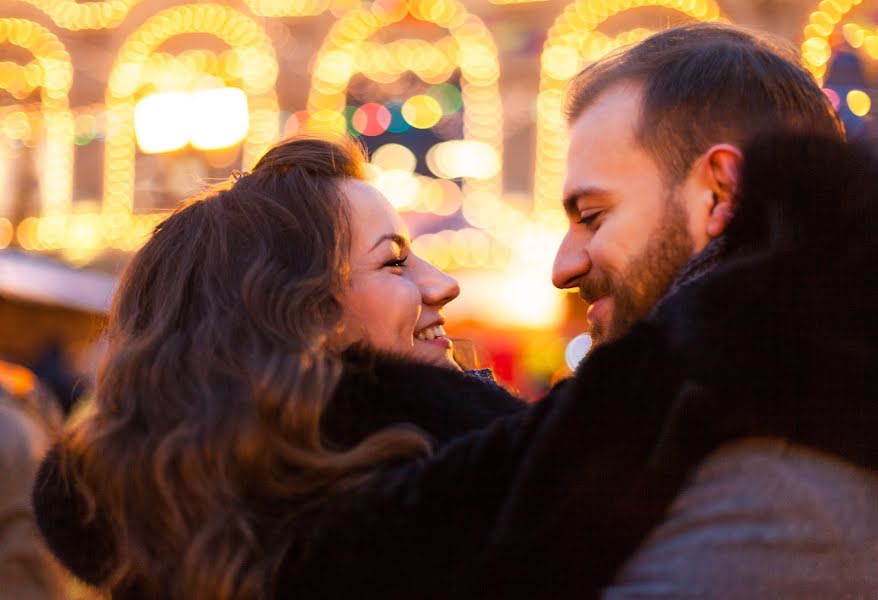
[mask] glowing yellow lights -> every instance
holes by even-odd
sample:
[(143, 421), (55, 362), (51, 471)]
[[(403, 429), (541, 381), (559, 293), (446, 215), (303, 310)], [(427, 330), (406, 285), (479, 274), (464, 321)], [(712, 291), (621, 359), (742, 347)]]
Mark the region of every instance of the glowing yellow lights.
[(597, 31), (598, 27), (615, 14), (637, 7), (655, 6), (677, 11), (689, 18), (704, 21), (720, 19), (720, 9), (714, 0), (626, 0), (622, 2), (615, 0), (577, 0), (568, 6), (555, 21), (545, 42), (541, 63), (540, 89), (537, 99), (537, 139), (534, 192), (534, 208), (539, 221), (556, 226), (564, 221), (560, 201), (567, 142), (567, 133), (562, 110), (566, 85), (585, 63), (593, 62), (612, 50), (641, 40), (651, 33), (648, 29), (639, 28), (611, 37)]
[(401, 111), (404, 118), (412, 127), (419, 129), (428, 129), (436, 125), (443, 116), (442, 108), (436, 99), (428, 95), (415, 95), (407, 100), (403, 105)]
[(577, 48), (565, 46), (555, 46), (544, 51), (541, 58), (542, 68), (547, 77), (566, 82), (578, 72), (581, 61), (580, 54)]
[(432, 234), (425, 234), (416, 238), (413, 243), (413, 248), (418, 255), (441, 269), (476, 269), (481, 268), (504, 269), (508, 264), (512, 252), (508, 247), (480, 229), (466, 228), (458, 230), (447, 230)]
[(451, 140), (434, 145), (426, 154), (427, 167), (439, 177), (447, 179), (454, 179), (463, 177), (486, 180), (495, 176), (500, 169), (500, 159), (494, 148), (482, 142), (463, 140)]
[[(242, 162), (245, 168), (254, 163), (276, 139), (278, 134), (278, 106), (274, 89), (278, 68), (271, 40), (257, 23), (248, 17), (224, 5), (205, 3), (178, 6), (162, 11), (149, 19), (128, 37), (121, 49), (110, 76), (107, 97), (107, 124), (105, 156), (103, 209), (106, 214), (127, 214), (132, 210), (134, 190), (135, 135), (134, 111), (136, 102), (135, 95), (145, 83), (157, 84), (146, 79), (149, 74), (150, 57), (159, 46), (170, 38), (187, 33), (211, 34), (227, 44), (232, 50), (222, 58), (222, 70), (239, 74), (241, 91), (246, 95), (249, 129), (245, 136)], [(240, 116), (241, 101), (228, 96), (224, 101), (235, 105), (235, 122), (228, 126), (215, 122), (212, 126), (222, 130), (219, 141), (210, 137), (206, 144), (226, 143), (239, 135), (243, 120)], [(178, 59), (176, 69), (181, 75), (192, 72), (188, 66), (218, 69), (208, 54), (192, 54), (188, 59)], [(214, 78), (190, 83), (191, 90), (201, 87), (213, 87), (222, 82), (217, 75), (204, 74)], [(161, 89), (157, 91), (181, 91), (178, 83), (166, 82), (172, 89)]]
[(13, 238), (14, 230), (12, 222), (5, 218), (0, 218), (0, 249), (7, 247), (11, 242)]
[[(805, 65), (821, 85), (832, 53), (830, 42), (830, 36), (834, 33), (835, 28), (854, 6), (859, 5), (862, 0), (822, 0), (818, 5), (818, 10), (810, 14), (808, 24), (804, 29), (804, 40), (802, 44), (802, 55)], [(878, 40), (869, 41), (869, 37), (874, 37), (874, 32), (869, 32), (854, 24), (849, 24), (842, 27), (842, 33), (847, 41), (854, 47), (864, 46), (871, 56), (870, 48), (878, 54)]]
[(417, 199), (420, 185), (417, 177), (411, 172), (396, 169), (384, 171), (376, 168), (372, 181), (373, 185), (380, 191), (397, 210), (410, 210)]
[(252, 12), (259, 16), (270, 17), (293, 16), (315, 16), (321, 14), (330, 8), (331, 4), (330, 0), (245, 0), (245, 2)]
[(108, 28), (117, 26), (127, 15), (131, 7), (135, 5), (140, 0), (119, 0), (93, 1), (80, 3), (75, 0), (23, 0), (47, 14), (58, 26), (71, 30)]
[(415, 170), (417, 162), (417, 158), (411, 150), (401, 144), (390, 143), (382, 146), (373, 152), (370, 161), (373, 164), (384, 170), (399, 170), (411, 173)]
[(239, 143), (247, 133), (249, 125), (247, 97), (242, 90), (234, 88), (200, 90), (192, 93), (191, 143), (195, 148), (205, 150), (225, 148)]
[[(308, 112), (328, 111), (342, 116), (346, 106), (346, 89), (351, 76), (357, 72), (377, 82), (391, 83), (408, 70), (428, 83), (439, 84), (449, 79), (456, 68), (460, 68), (460, 81), (464, 139), (483, 143), (492, 148), (502, 166), (503, 128), (503, 110), (498, 86), (499, 66), (496, 46), (488, 29), (457, 0), (417, 0), (399, 1), (387, 0), (352, 10), (341, 17), (330, 30), (316, 60), (308, 100)], [(450, 35), (431, 44), (423, 40), (399, 39), (382, 44), (370, 42), (369, 38), (379, 30), (404, 19), (408, 14), (415, 19), (432, 23), (449, 31)], [(450, 106), (459, 100), (429, 93), (411, 100), (403, 112), (405, 120), (415, 127), (431, 127), (442, 118), (443, 103)], [(464, 178), (464, 206), (481, 198), (498, 198), (501, 190), (500, 168), (484, 179)], [(394, 127), (385, 114), (376, 107), (354, 115), (353, 128), (368, 135)], [(421, 182), (414, 200), (405, 199), (407, 209), (436, 203), (436, 199), (444, 197), (434, 185)], [(346, 124), (340, 120), (336, 133), (344, 133)], [(336, 66), (334, 70), (318, 68), (324, 64)], [(313, 129), (313, 116), (308, 122), (308, 130)]]
[[(852, 23), (843, 25), (842, 32), (846, 41), (854, 48), (862, 48), (872, 60), (878, 59), (878, 29), (874, 28), (866, 28), (860, 25)], [(827, 62), (830, 50), (827, 50)]]
[(17, 63), (8, 61), (0, 61), (0, 87), (6, 90), (14, 97), (20, 100), (25, 98), (31, 94), (37, 88), (43, 84), (43, 72), (38, 62), (32, 61), (26, 65), (21, 65)]
[(147, 96), (136, 105), (134, 113), (135, 132), (139, 149), (145, 153), (162, 153), (179, 149), (187, 145), (190, 139), (189, 122), (192, 112), (190, 95), (185, 92), (165, 92)]
[(247, 133), (248, 125), (248, 114), (247, 99), (242, 90), (235, 88), (222, 88), (185, 92), (165, 92), (149, 95), (139, 101), (134, 110), (135, 133), (140, 150), (145, 153), (161, 153), (176, 150), (189, 144), (198, 149), (206, 150), (230, 147), (240, 142)]
[(846, 99), (847, 104), (852, 113), (857, 116), (862, 117), (868, 114), (871, 108), (871, 99), (866, 93), (861, 90), (855, 89), (848, 92)]
[[(73, 121), (68, 104), (68, 94), (72, 81), (73, 70), (70, 57), (59, 39), (52, 33), (37, 23), (21, 19), (0, 19), (0, 43), (6, 42), (31, 52), (35, 60), (26, 66), (4, 66), (6, 76), (15, 80), (14, 86), (19, 86), (18, 91), (22, 93), (41, 87), (42, 122), (45, 130), (39, 168), (41, 183), (40, 190), (43, 214), (56, 214), (66, 212), (71, 204), (73, 181), (73, 142), (74, 136)], [(31, 137), (30, 122), (19, 119), (12, 121), (14, 129), (11, 133), (24, 140)], [(0, 81), (0, 87), (8, 89), (4, 83)], [(10, 124), (7, 118), (4, 129)]]
[[(72, 30), (113, 28), (119, 25), (129, 12), (140, 0), (112, 0), (80, 2), (76, 0), (23, 0), (47, 14), (58, 26)], [(313, 16), (321, 14), (331, 7), (331, 0), (245, 0), (245, 3), (255, 15), (267, 17), (274, 16)]]

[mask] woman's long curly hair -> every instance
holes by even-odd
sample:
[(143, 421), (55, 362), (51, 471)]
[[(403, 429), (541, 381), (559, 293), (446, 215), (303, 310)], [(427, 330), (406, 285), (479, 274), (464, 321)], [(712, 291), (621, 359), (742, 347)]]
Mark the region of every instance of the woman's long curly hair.
[(247, 175), (178, 209), (156, 229), (150, 240), (133, 258), (122, 277), (109, 320), (109, 350), (99, 374), (93, 411), (67, 430), (59, 447), (64, 471), (89, 508), (89, 518), (109, 523), (116, 562), (108, 584), (109, 592), (134, 586), (142, 597), (224, 600), (272, 598), (274, 574), (290, 542), (284, 527), (304, 504), (361, 484), (381, 463), (430, 452), (425, 436), (409, 428), (389, 428), (373, 434), (353, 448), (334, 448), (321, 437), (320, 419), (342, 372), (341, 360), (330, 341), (341, 320), (340, 294), (349, 277), (350, 221), (342, 181), (361, 178), (362, 153), (354, 143), (301, 138), (287, 141), (270, 150)]

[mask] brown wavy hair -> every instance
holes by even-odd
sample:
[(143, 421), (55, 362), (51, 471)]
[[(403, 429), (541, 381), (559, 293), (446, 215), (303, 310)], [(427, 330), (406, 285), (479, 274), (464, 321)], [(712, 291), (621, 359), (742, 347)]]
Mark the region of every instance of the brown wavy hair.
[(98, 378), (93, 412), (65, 432), (60, 447), (63, 470), (89, 506), (89, 517), (109, 523), (117, 562), (107, 584), (110, 592), (134, 586), (143, 597), (223, 600), (271, 598), (275, 572), (291, 541), (284, 532), (306, 503), (360, 485), (381, 463), (430, 452), (426, 436), (408, 427), (389, 428), (373, 434), (353, 448), (333, 448), (321, 436), (320, 419), (340, 376), (343, 364), (330, 342), (343, 314), (339, 298), (349, 276), (350, 220), (341, 182), (362, 177), (362, 153), (354, 143), (301, 138), (288, 140), (269, 151), (248, 174), (181, 207), (162, 223), (131, 261), (121, 279), (109, 321), (109, 349)]

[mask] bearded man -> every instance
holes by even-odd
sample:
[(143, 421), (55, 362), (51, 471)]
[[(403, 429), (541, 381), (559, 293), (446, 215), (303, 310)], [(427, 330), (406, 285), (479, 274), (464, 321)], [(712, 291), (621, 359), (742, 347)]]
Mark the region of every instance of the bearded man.
[(843, 139), (842, 128), (825, 94), (799, 65), (789, 49), (763, 36), (723, 25), (701, 24), (671, 29), (586, 68), (572, 83), (568, 100), (570, 136), (563, 204), (569, 219), (569, 229), (556, 255), (552, 282), (559, 288), (577, 288), (589, 306), (588, 315), (594, 341), (600, 344), (618, 337), (649, 312), (680, 275), (689, 276), (713, 264), (722, 244), (722, 234), (731, 218), (742, 145), (756, 135), (780, 129)]
[[(573, 80), (569, 95), (570, 142), (563, 202), (570, 223), (554, 263), (553, 282), (558, 288), (576, 288), (589, 305), (587, 316), (596, 346), (570, 380), (555, 389), (553, 413), (541, 429), (495, 528), (491, 549), (479, 569), (478, 589), (492, 598), (654, 598), (878, 598), (878, 442), (878, 413), (874, 401), (878, 372), (878, 345), (874, 307), (876, 283), (876, 160), (866, 151), (849, 147), (827, 97), (788, 49), (762, 36), (726, 25), (698, 24), (664, 31), (588, 67)], [(787, 134), (750, 141), (780, 129)]]

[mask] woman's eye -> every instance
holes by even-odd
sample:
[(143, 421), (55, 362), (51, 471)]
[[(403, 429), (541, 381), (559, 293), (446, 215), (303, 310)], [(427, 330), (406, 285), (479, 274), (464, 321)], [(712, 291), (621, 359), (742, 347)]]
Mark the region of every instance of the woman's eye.
[(382, 266), (387, 267), (395, 267), (400, 268), (405, 267), (406, 259), (407, 261), (408, 256), (405, 257), (395, 258), (387, 262)]

